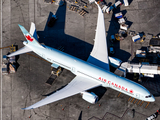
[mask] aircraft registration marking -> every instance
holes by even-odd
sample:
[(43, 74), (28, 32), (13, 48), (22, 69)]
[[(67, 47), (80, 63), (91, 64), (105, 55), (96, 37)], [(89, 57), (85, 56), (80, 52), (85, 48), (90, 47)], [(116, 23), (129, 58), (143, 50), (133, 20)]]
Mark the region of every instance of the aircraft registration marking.
[(127, 88), (123, 86), (119, 85), (118, 84), (111, 81), (107, 81), (106, 79), (99, 77), (99, 80), (105, 82), (106, 83), (107, 82), (109, 84), (115, 86), (113, 87), (119, 88), (123, 90), (132, 94), (133, 94), (133, 90), (131, 88), (130, 90)]

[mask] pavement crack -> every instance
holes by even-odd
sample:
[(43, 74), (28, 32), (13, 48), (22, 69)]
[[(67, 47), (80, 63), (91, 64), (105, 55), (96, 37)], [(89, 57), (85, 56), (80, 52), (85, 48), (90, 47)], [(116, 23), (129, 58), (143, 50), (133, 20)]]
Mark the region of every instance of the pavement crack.
[(151, 21), (160, 14), (160, 12), (157, 14), (149, 20), (148, 20), (147, 24), (148, 23)]
[(17, 5), (18, 8), (19, 6), (21, 14), (24, 24), (25, 22), (25, 21), (23, 13), (23, 9), (21, 7), (20, 3), (16, 0), (14, 0)]

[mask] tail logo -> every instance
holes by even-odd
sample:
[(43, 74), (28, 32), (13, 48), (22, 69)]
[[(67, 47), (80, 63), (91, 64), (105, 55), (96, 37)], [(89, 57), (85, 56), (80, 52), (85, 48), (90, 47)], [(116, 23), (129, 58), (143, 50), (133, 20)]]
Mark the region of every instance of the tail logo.
[(31, 41), (32, 43), (33, 39), (28, 35), (26, 36), (25, 36), (27, 40)]

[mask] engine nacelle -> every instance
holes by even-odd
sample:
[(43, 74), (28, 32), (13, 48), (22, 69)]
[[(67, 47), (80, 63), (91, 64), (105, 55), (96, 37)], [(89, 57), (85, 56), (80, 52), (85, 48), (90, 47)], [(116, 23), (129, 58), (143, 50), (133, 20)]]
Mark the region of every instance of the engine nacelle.
[(109, 57), (109, 62), (112, 67), (116, 68), (120, 66), (122, 62), (120, 59), (113, 57)]
[(98, 97), (95, 93), (91, 92), (92, 93), (86, 92), (82, 92), (81, 95), (82, 93), (82, 98), (88, 102), (94, 104), (97, 102), (98, 102)]

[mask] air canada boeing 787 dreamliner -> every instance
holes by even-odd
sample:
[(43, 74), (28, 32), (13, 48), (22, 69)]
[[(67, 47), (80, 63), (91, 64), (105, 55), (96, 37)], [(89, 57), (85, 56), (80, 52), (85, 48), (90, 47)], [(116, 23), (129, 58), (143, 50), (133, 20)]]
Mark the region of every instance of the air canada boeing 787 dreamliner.
[(109, 87), (113, 89), (123, 93), (134, 98), (144, 101), (153, 102), (155, 101), (155, 99), (146, 88), (137, 83), (122, 77), (120, 77), (110, 72), (109, 67), (108, 52), (107, 48), (106, 35), (104, 19), (103, 13), (99, 5), (95, 2), (95, 3), (98, 7), (98, 14), (97, 25), (94, 43), (93, 49), (87, 61), (82, 60), (62, 52), (56, 49), (40, 44), (37, 37), (35, 25), (34, 23), (31, 23), (30, 33), (23, 26), (19, 25), (19, 26), (25, 37), (27, 41), (22, 42), (25, 46), (17, 51), (7, 56), (9, 57), (19, 55), (24, 53), (33, 51), (34, 52), (46, 60), (50, 62), (51, 62), (53, 67), (58, 68), (59, 66), (64, 68), (70, 71), (77, 76), (68, 84), (68, 85), (38, 102), (26, 108), (22, 108), (26, 110), (31, 109), (32, 109), (51, 103), (80, 93), (82, 94), (82, 98), (87, 101), (94, 104), (98, 101), (98, 97), (96, 94), (87, 92), (87, 90), (100, 86), (105, 87)]

